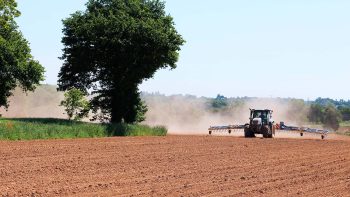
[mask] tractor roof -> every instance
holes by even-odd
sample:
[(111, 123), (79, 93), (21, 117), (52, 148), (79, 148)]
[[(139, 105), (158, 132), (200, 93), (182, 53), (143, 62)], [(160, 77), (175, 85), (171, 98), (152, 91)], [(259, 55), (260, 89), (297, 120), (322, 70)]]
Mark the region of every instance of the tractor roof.
[(267, 109), (261, 110), (263, 109), (249, 109), (252, 111), (262, 111), (273, 112), (273, 110)]

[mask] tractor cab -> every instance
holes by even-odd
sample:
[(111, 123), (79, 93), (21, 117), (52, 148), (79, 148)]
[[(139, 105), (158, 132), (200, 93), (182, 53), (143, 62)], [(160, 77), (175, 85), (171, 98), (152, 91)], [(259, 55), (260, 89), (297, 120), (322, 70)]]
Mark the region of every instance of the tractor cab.
[(260, 124), (261, 125), (267, 125), (271, 122), (272, 118), (272, 110), (260, 110), (250, 109), (251, 112), (250, 117), (251, 124), (258, 121)]

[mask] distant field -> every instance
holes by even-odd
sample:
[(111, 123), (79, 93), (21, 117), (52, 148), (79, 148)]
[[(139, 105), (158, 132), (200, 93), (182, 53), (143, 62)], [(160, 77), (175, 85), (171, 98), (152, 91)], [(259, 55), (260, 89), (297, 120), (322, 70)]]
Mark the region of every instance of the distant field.
[(346, 135), (350, 136), (350, 127), (342, 127), (336, 132), (339, 134)]
[(346, 121), (344, 122), (343, 122), (340, 124), (342, 128), (343, 127), (350, 127), (350, 121)]
[(340, 127), (338, 131), (336, 132), (343, 135), (345, 135), (343, 134), (350, 136), (350, 121), (345, 121), (347, 122), (342, 122), (340, 125)]
[(85, 138), (111, 137), (114, 136), (165, 136), (168, 130), (164, 127), (152, 127), (144, 125), (116, 124), (97, 124), (71, 121), (60, 119), (30, 118), (14, 119), (10, 119), (0, 118), (0, 140), (22, 140), (45, 139), (62, 139)]

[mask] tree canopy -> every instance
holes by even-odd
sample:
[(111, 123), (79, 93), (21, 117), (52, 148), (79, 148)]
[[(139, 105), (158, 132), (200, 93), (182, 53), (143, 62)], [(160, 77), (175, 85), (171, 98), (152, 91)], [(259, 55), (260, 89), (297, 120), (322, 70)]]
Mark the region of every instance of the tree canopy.
[(0, 106), (8, 107), (8, 97), (12, 95), (11, 91), (20, 86), (25, 91), (33, 91), (38, 84), (43, 80), (44, 68), (40, 65), (38, 61), (34, 60), (31, 54), (28, 41), (24, 38), (22, 34), (18, 29), (18, 27), (14, 19), (20, 15), (20, 12), (16, 9), (17, 5), (14, 0), (0, 0)]
[(212, 99), (211, 104), (211, 106), (214, 110), (215, 111), (222, 109), (224, 109), (228, 107), (229, 105), (228, 98), (225, 97), (225, 96), (218, 94), (216, 98)]
[(0, 15), (1, 15), (0, 19), (0, 23), (1, 27), (5, 27), (10, 25), (12, 23), (13, 25), (14, 19), (14, 18), (20, 16), (20, 12), (16, 9), (17, 5), (18, 4), (14, 1), (16, 0), (0, 0)]
[(63, 21), (64, 27), (63, 31), (64, 35), (62, 42), (65, 46), (62, 57), (64, 63), (60, 70), (58, 83), (60, 90), (66, 90), (74, 87), (87, 92), (91, 91), (93, 96), (91, 103), (93, 110), (102, 119), (114, 122), (123, 122), (132, 123), (142, 119), (146, 109), (140, 98), (138, 87), (144, 80), (151, 78), (158, 69), (169, 68), (174, 69), (179, 56), (180, 47), (184, 44), (184, 40), (176, 30), (172, 17), (165, 13), (165, 3), (158, 0), (88, 0), (87, 9), (83, 12), (76, 12)]
[(325, 108), (324, 117), (324, 122), (323, 120), (324, 125), (326, 128), (330, 128), (336, 131), (338, 130), (340, 126), (340, 122), (342, 118), (342, 116), (340, 112), (338, 111), (334, 105), (329, 105)]
[(325, 128), (333, 129), (334, 130), (338, 130), (340, 125), (340, 123), (343, 117), (341, 111), (338, 110), (335, 105), (334, 105), (330, 103), (329, 104), (325, 106), (318, 104), (311, 104), (308, 116), (310, 122), (318, 123), (322, 123)]

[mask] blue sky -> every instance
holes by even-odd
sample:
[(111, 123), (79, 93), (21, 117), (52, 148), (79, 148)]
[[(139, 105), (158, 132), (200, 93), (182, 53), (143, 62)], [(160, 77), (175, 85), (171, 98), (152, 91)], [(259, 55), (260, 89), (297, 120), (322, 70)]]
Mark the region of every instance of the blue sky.
[[(291, 97), (309, 99), (313, 99), (317, 97), (329, 97), (337, 99), (350, 99), (350, 92), (348, 88), (350, 80), (350, 1), (344, 0), (283, 0), (239, 0), (168, 0), (166, 4), (167, 12), (173, 16), (178, 30), (187, 41), (181, 51), (177, 69), (171, 71), (167, 70), (162, 70), (157, 73), (154, 78), (147, 81), (140, 86), (141, 91), (156, 92), (167, 94), (189, 94), (214, 97), (219, 93), (229, 97), (244, 96), (271, 97)], [(63, 47), (60, 42), (62, 25), (61, 20), (77, 10), (84, 10), (85, 0), (61, 0), (57, 1), (39, 0), (18, 0), (19, 6), (22, 16), (17, 20), (21, 30), (31, 44), (32, 54), (45, 66), (47, 70), (45, 83), (56, 84), (58, 72), (62, 63), (58, 58)]]

